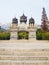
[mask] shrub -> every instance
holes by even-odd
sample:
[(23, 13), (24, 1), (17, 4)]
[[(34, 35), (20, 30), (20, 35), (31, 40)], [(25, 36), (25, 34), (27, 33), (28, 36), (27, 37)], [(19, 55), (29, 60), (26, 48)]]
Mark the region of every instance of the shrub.
[(45, 32), (44, 34), (43, 32), (42, 39), (45, 40), (49, 40), (49, 32)]
[(42, 30), (40, 29), (38, 29), (36, 33), (36, 39), (38, 40), (42, 40)]
[(36, 39), (39, 40), (49, 40), (49, 32), (42, 32), (41, 28), (40, 30), (39, 28), (36, 33)]
[(9, 40), (10, 38), (10, 33), (8, 32), (0, 32), (0, 40)]
[(28, 32), (23, 31), (25, 32), (21, 31), (19, 31), (18, 34), (18, 39), (28, 39)]

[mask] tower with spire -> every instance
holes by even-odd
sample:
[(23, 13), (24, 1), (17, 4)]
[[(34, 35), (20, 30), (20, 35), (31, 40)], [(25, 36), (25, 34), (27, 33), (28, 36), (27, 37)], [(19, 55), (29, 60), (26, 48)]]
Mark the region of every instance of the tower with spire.
[(45, 8), (43, 8), (42, 15), (42, 20), (41, 18), (42, 24), (41, 22), (41, 27), (43, 31), (48, 31), (48, 22), (49, 24), (48, 18), (46, 13)]
[(43, 8), (42, 15), (42, 21), (46, 20), (44, 21), (48, 22), (48, 19), (45, 8)]

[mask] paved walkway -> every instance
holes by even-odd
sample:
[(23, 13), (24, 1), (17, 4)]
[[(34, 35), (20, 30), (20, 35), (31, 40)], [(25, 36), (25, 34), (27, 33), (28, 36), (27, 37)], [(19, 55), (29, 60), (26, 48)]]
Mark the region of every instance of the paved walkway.
[(31, 40), (11, 40), (9, 41), (5, 40), (7, 41), (4, 40), (2, 41), (0, 41), (0, 48), (3, 48), (1, 47), (6, 48), (17, 48), (21, 49), (19, 48), (24, 49), (28, 49), (37, 48), (35, 49), (39, 48), (41, 49), (42, 48), (49, 48), (49, 41), (43, 41)]
[(49, 43), (49, 40), (0, 40), (0, 43)]

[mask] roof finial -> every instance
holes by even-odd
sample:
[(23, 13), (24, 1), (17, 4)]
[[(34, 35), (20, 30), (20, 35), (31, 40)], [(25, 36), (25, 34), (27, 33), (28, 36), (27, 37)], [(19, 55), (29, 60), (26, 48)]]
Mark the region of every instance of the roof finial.
[(24, 11), (23, 9), (23, 16), (25, 16)]

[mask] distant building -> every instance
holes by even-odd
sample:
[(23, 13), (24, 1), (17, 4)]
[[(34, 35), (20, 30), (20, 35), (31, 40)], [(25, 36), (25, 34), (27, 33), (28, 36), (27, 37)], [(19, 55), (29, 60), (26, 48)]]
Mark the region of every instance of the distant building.
[(31, 17), (29, 20), (29, 26), (27, 26), (27, 17), (23, 14), (20, 18), (20, 23), (18, 27), (18, 19), (16, 17), (12, 19), (12, 26), (10, 28), (10, 32), (11, 34), (10, 39), (18, 39), (18, 32), (20, 31), (24, 32), (22, 31), (27, 32), (28, 32), (28, 39), (36, 39), (36, 35), (37, 25), (35, 23), (34, 19)]

